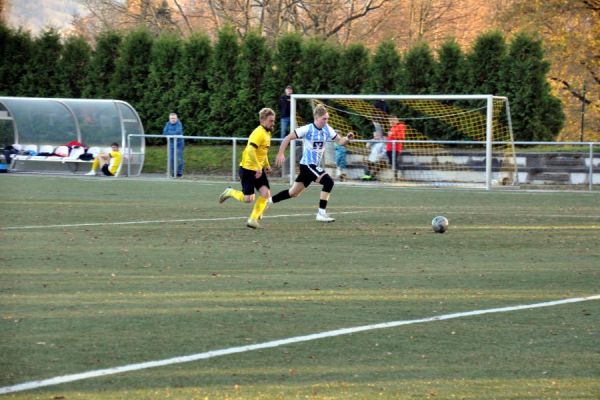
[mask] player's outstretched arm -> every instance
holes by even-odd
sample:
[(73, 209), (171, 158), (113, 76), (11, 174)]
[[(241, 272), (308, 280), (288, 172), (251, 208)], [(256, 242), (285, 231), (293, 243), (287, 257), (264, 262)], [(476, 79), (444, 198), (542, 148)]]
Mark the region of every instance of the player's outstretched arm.
[(285, 156), (285, 152), (288, 146), (291, 141), (292, 140), (296, 139), (296, 135), (295, 132), (292, 132), (286, 136), (281, 143), (278, 152), (276, 159), (276, 166), (281, 167), (285, 161), (286, 160)]

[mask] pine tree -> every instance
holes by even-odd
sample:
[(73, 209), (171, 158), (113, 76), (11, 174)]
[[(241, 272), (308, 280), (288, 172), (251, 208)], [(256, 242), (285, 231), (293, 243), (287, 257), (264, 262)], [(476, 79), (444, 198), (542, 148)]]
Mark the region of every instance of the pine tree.
[(148, 77), (148, 84), (143, 103), (144, 105), (143, 111), (145, 116), (145, 128), (148, 132), (152, 132), (157, 134), (162, 133), (162, 129), (168, 119), (169, 113), (173, 112), (180, 113), (177, 109), (179, 103), (176, 91), (176, 80), (177, 70), (180, 66), (180, 62), (182, 51), (181, 40), (176, 36), (170, 33), (162, 33), (152, 44), (151, 60), (150, 69)]
[(265, 106), (261, 96), (266, 84), (265, 78), (267, 68), (270, 66), (272, 57), (266, 44), (266, 40), (259, 34), (255, 32), (249, 32), (242, 41), (237, 65), (239, 88), (235, 109), (237, 135), (242, 136), (247, 135), (257, 126), (258, 120), (258, 111)]
[(145, 91), (148, 87), (149, 66), (151, 65), (151, 55), (153, 39), (149, 33), (145, 30), (135, 30), (126, 35), (119, 47), (119, 56), (116, 62), (115, 71), (111, 79), (110, 88), (110, 97), (114, 99), (126, 101), (139, 111), (141, 120), (145, 124), (147, 117), (144, 113), (152, 106), (144, 104)]
[(60, 96), (67, 98), (82, 98), (91, 59), (92, 49), (83, 38), (78, 36), (72, 36), (67, 38), (62, 48), (62, 53), (59, 63), (61, 91)]
[(515, 140), (531, 140), (536, 141), (551, 140), (559, 133), (564, 121), (564, 115), (557, 99), (552, 96), (550, 87), (547, 80), (547, 74), (549, 70), (549, 63), (544, 60), (544, 54), (541, 42), (524, 33), (519, 33), (512, 40), (510, 44), (508, 61), (505, 65), (504, 72), (504, 94), (509, 97)]
[(182, 53), (180, 65), (176, 71), (176, 91), (178, 100), (178, 104), (177, 108), (179, 117), (184, 124), (186, 135), (205, 135), (209, 125), (210, 117), (209, 102), (210, 94), (208, 86), (208, 78), (209, 70), (212, 60), (212, 54), (213, 50), (210, 40), (206, 34), (194, 34), (183, 43)]
[(433, 85), (434, 71), (434, 59), (428, 44), (424, 42), (420, 42), (411, 47), (407, 52), (404, 58), (405, 79), (403, 80), (402, 91), (407, 94), (429, 94)]
[(277, 41), (275, 53), (273, 55), (273, 62), (266, 72), (267, 74), (263, 99), (265, 105), (272, 108), (278, 113), (278, 105), (277, 101), (279, 96), (283, 95), (286, 85), (293, 85), (294, 92), (301, 93), (303, 89), (296, 78), (298, 69), (302, 62), (302, 39), (300, 35), (296, 33), (289, 33), (280, 37)]
[(358, 94), (363, 92), (368, 76), (366, 72), (369, 70), (370, 55), (366, 47), (361, 44), (350, 44), (343, 50), (338, 64), (339, 70), (336, 81), (335, 88), (335, 93), (352, 94)]
[(434, 75), (431, 90), (432, 94), (461, 94), (465, 92), (465, 81), (466, 77), (465, 62), (465, 56), (462, 51), (456, 40), (451, 38), (445, 41), (440, 47), (437, 52), (438, 56), (437, 62), (434, 67)]
[(239, 86), (237, 79), (238, 74), (236, 68), (239, 49), (239, 44), (234, 30), (232, 26), (227, 26), (219, 31), (217, 41), (214, 47), (214, 56), (212, 60), (209, 77), (209, 85), (211, 96), (209, 103), (210, 105), (210, 115), (211, 125), (207, 133), (211, 136), (230, 136), (246, 134), (248, 132), (241, 132), (235, 124), (236, 118), (234, 106)]
[(60, 71), (58, 63), (60, 59), (61, 51), (62, 47), (59, 34), (55, 29), (45, 29), (41, 35), (34, 40), (31, 57), (24, 66), (25, 71), (25, 75), (21, 81), (19, 92), (23, 95), (33, 97), (53, 97), (60, 96), (61, 92), (60, 83)]
[(15, 31), (0, 23), (0, 60), (0, 94), (11, 96), (22, 96), (26, 95), (22, 88), (22, 79), (24, 78), (26, 71), (24, 67), (33, 56), (34, 43), (29, 32), (20, 30)]
[(381, 43), (377, 48), (372, 60), (367, 87), (369, 93), (394, 94), (399, 94), (402, 86), (401, 77), (402, 79), (402, 61), (400, 56), (396, 50), (395, 45), (393, 41), (388, 40)]
[(505, 40), (502, 33), (496, 31), (483, 34), (477, 38), (472, 49), (467, 55), (467, 82), (468, 93), (485, 94), (502, 95), (502, 69), (504, 65), (507, 51)]
[[(437, 52), (438, 55), (437, 62), (434, 66), (434, 74), (431, 89), (432, 94), (461, 94), (465, 93), (466, 75), (465, 56), (460, 47), (455, 40), (451, 38), (445, 41), (440, 47)], [(442, 122), (433, 120), (426, 128), (431, 136), (436, 139), (443, 140), (468, 140), (472, 139), (453, 127)], [(460, 102), (451, 102), (452, 106), (460, 106)]]
[(321, 39), (317, 38), (313, 38), (303, 43), (302, 50), (302, 62), (297, 71), (298, 72), (296, 80), (306, 93), (332, 93), (338, 72), (337, 66), (340, 55), (340, 50), (333, 45), (325, 42)]
[(110, 83), (115, 72), (119, 49), (122, 39), (120, 35), (112, 31), (105, 31), (98, 36), (96, 42), (96, 47), (92, 54), (88, 73), (84, 90), (84, 97), (91, 98), (106, 99), (111, 97), (110, 88)]

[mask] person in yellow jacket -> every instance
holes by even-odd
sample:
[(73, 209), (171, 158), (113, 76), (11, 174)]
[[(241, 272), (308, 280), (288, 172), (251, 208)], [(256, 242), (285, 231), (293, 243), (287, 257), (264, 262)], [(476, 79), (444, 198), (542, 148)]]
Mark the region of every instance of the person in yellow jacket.
[(256, 200), (251, 214), (247, 222), (247, 227), (255, 229), (260, 228), (258, 220), (261, 219), (267, 205), (267, 200), (271, 196), (270, 191), (270, 187), (267, 174), (271, 172), (271, 168), (268, 159), (268, 151), (270, 146), (272, 130), (274, 125), (275, 117), (275, 112), (269, 108), (264, 108), (259, 111), (259, 119), (260, 125), (252, 131), (248, 139), (248, 142), (243, 152), (239, 170), (239, 175), (241, 179), (242, 191), (228, 188), (219, 196), (219, 202), (222, 203), (229, 198), (233, 198), (241, 202), (249, 203), (255, 200), (255, 190), (259, 191), (259, 196)]
[(111, 143), (111, 150), (108, 154), (106, 153), (99, 153), (97, 157), (93, 161), (91, 170), (85, 175), (96, 175), (96, 170), (99, 168), (105, 176), (115, 176), (121, 165), (122, 161), (122, 155), (119, 149), (119, 145), (116, 143)]

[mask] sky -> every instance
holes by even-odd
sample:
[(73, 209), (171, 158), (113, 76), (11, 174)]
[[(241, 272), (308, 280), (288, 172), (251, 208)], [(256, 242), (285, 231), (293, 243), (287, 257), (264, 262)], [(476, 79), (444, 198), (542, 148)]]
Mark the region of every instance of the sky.
[(45, 28), (50, 26), (60, 30), (70, 27), (72, 20), (72, 16), (77, 13), (81, 14), (85, 14), (85, 9), (78, 0), (9, 0), (10, 5), (8, 19), (9, 25), (15, 28), (20, 27), (30, 31), (35, 35)]

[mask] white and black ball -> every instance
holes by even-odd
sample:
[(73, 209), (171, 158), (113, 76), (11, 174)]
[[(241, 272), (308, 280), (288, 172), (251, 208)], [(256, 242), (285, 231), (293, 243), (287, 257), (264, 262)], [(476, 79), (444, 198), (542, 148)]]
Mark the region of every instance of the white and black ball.
[(433, 231), (437, 233), (443, 233), (447, 231), (448, 230), (449, 222), (447, 218), (443, 216), (437, 216), (431, 221)]

